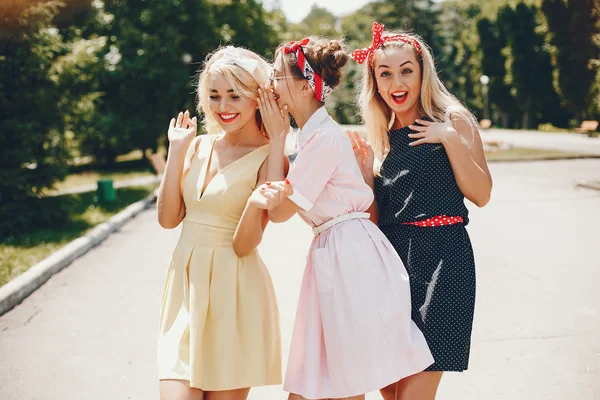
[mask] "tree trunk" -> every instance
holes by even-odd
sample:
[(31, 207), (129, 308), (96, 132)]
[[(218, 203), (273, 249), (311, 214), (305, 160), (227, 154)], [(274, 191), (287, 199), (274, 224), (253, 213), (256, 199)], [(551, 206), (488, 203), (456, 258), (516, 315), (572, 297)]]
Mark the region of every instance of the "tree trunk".
[(529, 129), (529, 110), (527, 110), (523, 113), (522, 118), (522, 125), (521, 123), (522, 129)]
[(499, 112), (500, 116), (501, 122), (502, 127), (506, 129), (510, 127), (509, 123), (510, 125), (509, 114), (506, 112), (501, 112), (503, 111)]

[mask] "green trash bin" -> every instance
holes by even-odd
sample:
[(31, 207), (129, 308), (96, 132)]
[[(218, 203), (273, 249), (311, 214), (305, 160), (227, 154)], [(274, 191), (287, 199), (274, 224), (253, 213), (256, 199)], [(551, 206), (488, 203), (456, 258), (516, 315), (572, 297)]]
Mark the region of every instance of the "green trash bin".
[(116, 193), (114, 189), (112, 180), (106, 179), (108, 180), (97, 180), (97, 201), (101, 204), (112, 203), (116, 201)]

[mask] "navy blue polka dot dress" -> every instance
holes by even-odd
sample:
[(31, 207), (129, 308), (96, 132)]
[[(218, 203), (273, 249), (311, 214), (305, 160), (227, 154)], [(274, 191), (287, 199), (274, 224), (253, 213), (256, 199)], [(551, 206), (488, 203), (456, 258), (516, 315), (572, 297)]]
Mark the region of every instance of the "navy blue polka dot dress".
[[(409, 147), (411, 129), (406, 127), (389, 132), (391, 149), (381, 168), (381, 175), (375, 180), (375, 192), (379, 210), (379, 226), (389, 239), (402, 259), (409, 274), (411, 282), (412, 317), (425, 336), (436, 362), (427, 371), (462, 371), (468, 368), (475, 297), (475, 269), (473, 251), (465, 226), (468, 222), (468, 211), (464, 203), (464, 196), (458, 188), (445, 148), (438, 144), (424, 144), (414, 147)], [(422, 227), (402, 223), (420, 221), (442, 215), (463, 217), (464, 223), (444, 226)]]

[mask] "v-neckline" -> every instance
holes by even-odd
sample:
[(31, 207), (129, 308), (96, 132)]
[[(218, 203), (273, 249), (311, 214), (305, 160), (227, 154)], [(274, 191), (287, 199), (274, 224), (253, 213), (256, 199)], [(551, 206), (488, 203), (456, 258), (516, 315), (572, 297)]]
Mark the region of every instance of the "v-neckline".
[(224, 172), (232, 165), (241, 160), (245, 158), (268, 145), (268, 144), (258, 147), (241, 157), (236, 159), (228, 164), (224, 167), (219, 170), (207, 183), (206, 180), (209, 170), (209, 168), (212, 163), (212, 158), (215, 144), (219, 137), (215, 137), (212, 141), (208, 159), (202, 167), (204, 171), (201, 171), (202, 181), (202, 188), (198, 198), (199, 202), (203, 198), (206, 191), (216, 177)]

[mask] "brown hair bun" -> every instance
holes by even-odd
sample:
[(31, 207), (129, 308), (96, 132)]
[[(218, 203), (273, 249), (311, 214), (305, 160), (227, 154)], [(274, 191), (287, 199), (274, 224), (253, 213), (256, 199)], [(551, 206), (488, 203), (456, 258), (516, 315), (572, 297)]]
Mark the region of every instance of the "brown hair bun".
[(349, 59), (346, 46), (343, 40), (322, 38), (312, 39), (306, 47), (305, 54), (309, 62), (316, 70), (327, 85), (333, 88), (339, 85), (342, 75), (341, 69), (345, 66)]

